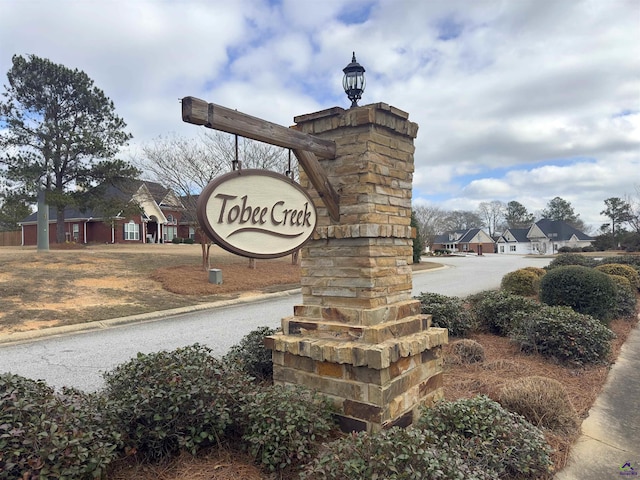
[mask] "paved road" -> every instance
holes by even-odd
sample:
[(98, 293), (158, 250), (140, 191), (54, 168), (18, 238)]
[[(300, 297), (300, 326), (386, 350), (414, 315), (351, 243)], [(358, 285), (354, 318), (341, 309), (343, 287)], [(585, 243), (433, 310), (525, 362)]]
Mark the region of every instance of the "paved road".
[(493, 254), (480, 256), (474, 255), (463, 257), (447, 257), (434, 260), (438, 263), (444, 264), (447, 268), (414, 273), (412, 295), (416, 296), (423, 292), (432, 292), (452, 296), (465, 296), (485, 290), (498, 288), (504, 274), (528, 266), (544, 267), (549, 264), (551, 258)]
[[(54, 387), (73, 386), (88, 391), (98, 390), (102, 384), (102, 373), (135, 356), (137, 352), (148, 353), (163, 350), (168, 350), (198, 342), (212, 348), (215, 355), (222, 355), (245, 335), (260, 326), (279, 327), (281, 318), (292, 315), (294, 305), (301, 303), (301, 296), (297, 293), (269, 299), (167, 317), (153, 321), (60, 336), (48, 337), (33, 341), (14, 345), (0, 345), (0, 372), (11, 372), (35, 379), (43, 379)], [(473, 256), (448, 258), (440, 260), (447, 268), (418, 273), (414, 275), (413, 295), (428, 291), (450, 295), (462, 296), (498, 286), (503, 274), (525, 266), (543, 266), (549, 263), (549, 259), (530, 257), (486, 255), (482, 257)]]

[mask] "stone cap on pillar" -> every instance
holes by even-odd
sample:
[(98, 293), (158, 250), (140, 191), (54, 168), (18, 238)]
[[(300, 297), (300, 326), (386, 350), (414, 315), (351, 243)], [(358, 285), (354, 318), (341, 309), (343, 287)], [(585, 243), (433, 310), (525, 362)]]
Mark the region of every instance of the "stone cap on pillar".
[(408, 120), (409, 113), (382, 102), (356, 107), (346, 110), (340, 107), (334, 107), (313, 113), (301, 115), (294, 117), (295, 126), (290, 127), (305, 133), (317, 134), (343, 127), (355, 127), (367, 125), (378, 125), (390, 129), (399, 134), (405, 135), (413, 139), (417, 137), (418, 125)]

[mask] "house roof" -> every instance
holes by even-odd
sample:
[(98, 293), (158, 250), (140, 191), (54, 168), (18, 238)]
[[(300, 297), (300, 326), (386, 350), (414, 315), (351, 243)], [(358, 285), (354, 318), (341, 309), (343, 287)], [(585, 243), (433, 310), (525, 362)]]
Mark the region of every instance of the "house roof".
[(480, 231), (480, 229), (476, 228), (472, 229), (470, 229), (464, 233), (462, 237), (458, 240), (458, 243), (467, 243), (471, 241)]
[[(93, 218), (101, 218), (101, 215), (96, 213), (90, 208), (84, 211), (81, 211), (74, 207), (65, 207), (65, 220), (69, 221), (71, 220), (78, 219), (87, 220)], [(25, 218), (19, 223), (24, 224), (33, 223), (37, 223), (37, 211)], [(57, 220), (57, 208), (49, 206), (49, 221), (53, 222)]]
[(471, 228), (473, 229), (463, 230), (449, 231), (439, 235), (436, 235), (434, 239), (434, 244), (459, 243), (468, 243), (472, 242), (477, 235), (482, 231), (482, 229), (476, 228)]
[(524, 242), (528, 242), (530, 241), (527, 235), (530, 230), (530, 228), (522, 228), (524, 229), (515, 228), (511, 229), (510, 227), (502, 236), (502, 238), (505, 238), (505, 234), (508, 232), (514, 237), (516, 242), (520, 243)]
[(448, 231), (441, 234), (435, 236), (434, 241), (435, 244), (457, 243), (467, 230), (460, 230), (458, 231)]
[[(107, 186), (104, 193), (105, 198), (117, 199), (126, 202), (130, 201), (134, 195), (145, 189), (144, 186), (151, 196), (150, 200), (158, 206), (163, 205), (177, 206), (168, 199), (171, 195), (179, 202), (178, 196), (173, 195), (172, 191), (155, 182), (143, 180), (121, 179), (112, 184)], [(89, 208), (82, 210), (75, 207), (65, 207), (65, 220), (80, 220), (101, 219), (104, 214), (97, 209)], [(37, 212), (30, 215), (21, 221), (20, 224), (37, 223)], [(57, 220), (57, 208), (49, 206), (49, 221), (53, 222)]]
[(578, 240), (590, 241), (594, 239), (573, 227), (566, 222), (561, 220), (555, 221), (547, 219), (541, 219), (534, 224), (549, 238), (552, 238), (557, 241), (568, 241), (575, 235)]

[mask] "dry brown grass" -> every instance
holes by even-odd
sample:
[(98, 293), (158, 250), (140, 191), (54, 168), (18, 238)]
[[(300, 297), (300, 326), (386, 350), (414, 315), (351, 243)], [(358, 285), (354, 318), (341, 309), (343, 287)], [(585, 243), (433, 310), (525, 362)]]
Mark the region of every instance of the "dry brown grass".
[(248, 267), (248, 263), (238, 264), (229, 264), (222, 266), (223, 284), (208, 283), (208, 272), (196, 265), (166, 267), (160, 268), (151, 273), (150, 278), (160, 283), (165, 290), (180, 295), (217, 295), (242, 292), (244, 294), (256, 293), (278, 289), (292, 289), (300, 286), (300, 266), (279, 262), (261, 263), (255, 270)]
[(444, 358), (446, 363), (451, 364), (470, 364), (483, 362), (485, 358), (484, 347), (477, 341), (470, 339), (460, 339), (452, 342), (444, 347)]
[(506, 383), (500, 391), (497, 400), (505, 408), (523, 416), (534, 425), (560, 433), (574, 433), (579, 423), (579, 419), (563, 386), (558, 380), (539, 376), (527, 376)]
[(263, 480), (267, 478), (258, 468), (251, 463), (251, 459), (239, 453), (235, 453), (222, 449), (212, 449), (195, 457), (187, 453), (183, 453), (176, 457), (157, 464), (139, 463), (127, 459), (111, 470), (109, 480), (130, 480), (134, 479), (141, 480)]
[[(525, 376), (539, 376), (554, 379), (562, 384), (581, 421), (585, 418), (603, 386), (610, 368), (609, 365), (602, 365), (574, 368), (555, 363), (538, 355), (522, 353), (508, 338), (487, 334), (476, 334), (469, 337), (484, 346), (485, 359), (483, 363), (461, 365), (457, 364), (445, 363), (444, 380), (445, 399), (452, 400), (484, 394), (497, 401), (501, 390), (506, 384)], [(560, 434), (549, 431), (545, 431), (546, 438), (554, 450), (553, 459), (556, 471), (565, 466), (571, 445), (578, 437), (577, 431)], [(609, 327), (617, 334), (612, 345), (610, 361), (614, 361), (632, 329), (638, 323), (622, 320), (614, 320)]]

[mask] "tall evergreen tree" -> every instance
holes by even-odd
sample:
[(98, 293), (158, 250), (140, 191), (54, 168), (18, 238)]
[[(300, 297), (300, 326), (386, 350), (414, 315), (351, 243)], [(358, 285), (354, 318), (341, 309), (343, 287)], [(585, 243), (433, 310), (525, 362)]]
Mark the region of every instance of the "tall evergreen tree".
[(606, 208), (599, 213), (608, 217), (611, 221), (610, 228), (611, 226), (611, 234), (614, 248), (618, 243), (617, 238), (617, 234), (619, 234), (620, 224), (628, 221), (632, 217), (631, 210), (631, 205), (618, 197), (612, 197), (605, 200), (604, 201)]
[(0, 196), (0, 231), (13, 231), (19, 229), (18, 223), (33, 212), (31, 208), (24, 199), (10, 193), (2, 193)]
[(520, 203), (516, 201), (509, 201), (506, 208), (505, 218), (508, 228), (518, 229), (521, 228), (529, 228), (534, 222), (534, 215), (528, 212), (526, 208)]
[(412, 210), (410, 223), (411, 227), (416, 228), (416, 235), (413, 241), (413, 263), (420, 263), (422, 254), (424, 250), (425, 246), (422, 235), (420, 233), (420, 224), (416, 216), (415, 211)]
[(123, 161), (114, 158), (118, 151), (133, 137), (125, 131), (126, 123), (115, 114), (115, 106), (84, 72), (71, 69), (34, 55), (25, 57), (13, 55), (12, 67), (7, 74), (8, 82), (5, 86), (4, 101), (0, 101), (0, 123), (5, 124), (0, 136), (0, 148), (5, 149), (5, 156), (0, 161), (5, 165), (7, 178), (15, 189), (34, 198), (40, 190), (45, 190), (47, 203), (55, 207), (57, 215), (56, 236), (58, 242), (64, 242), (64, 208), (71, 205), (82, 205), (85, 200), (85, 192), (97, 184), (113, 181), (117, 178), (137, 176), (138, 171)]
[(584, 230), (584, 222), (579, 218), (579, 214), (576, 214), (570, 202), (559, 197), (556, 197), (549, 201), (546, 208), (541, 212), (542, 218), (544, 218), (555, 221), (564, 221), (579, 230)]

